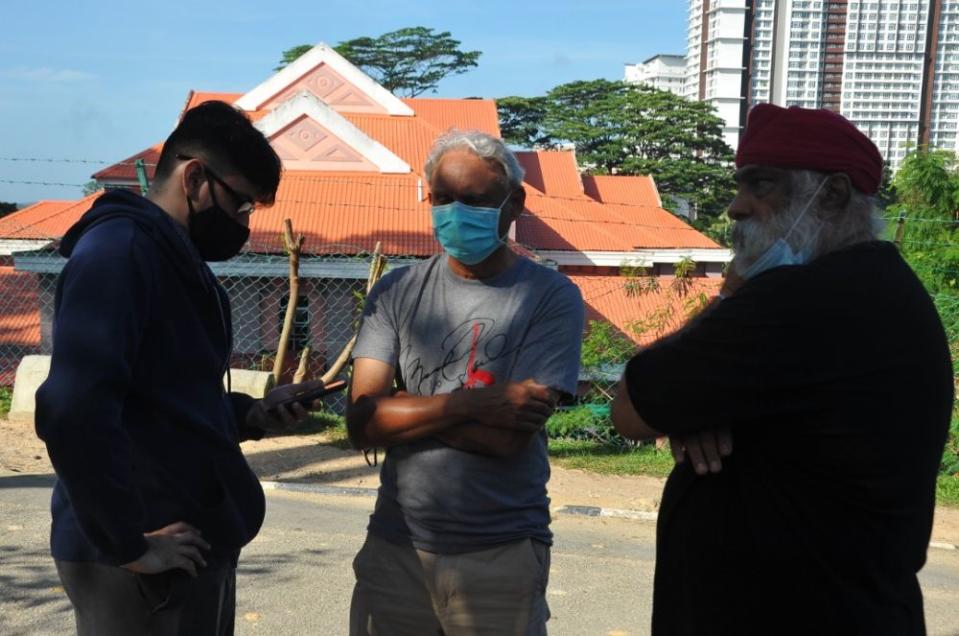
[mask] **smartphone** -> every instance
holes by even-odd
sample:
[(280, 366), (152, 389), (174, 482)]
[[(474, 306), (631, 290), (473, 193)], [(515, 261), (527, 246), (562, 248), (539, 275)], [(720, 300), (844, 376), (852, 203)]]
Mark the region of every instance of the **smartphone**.
[(300, 391), (278, 405), (289, 406), (294, 403), (298, 403), (308, 410), (312, 409), (314, 401), (333, 393), (340, 391), (346, 388), (348, 383), (344, 380), (335, 380), (318, 389)]

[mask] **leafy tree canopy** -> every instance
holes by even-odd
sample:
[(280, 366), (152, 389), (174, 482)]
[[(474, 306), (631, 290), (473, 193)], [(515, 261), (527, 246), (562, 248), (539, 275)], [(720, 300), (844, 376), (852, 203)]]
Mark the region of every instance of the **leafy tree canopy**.
[[(481, 51), (461, 51), (461, 42), (453, 38), (449, 31), (437, 32), (430, 28), (418, 26), (404, 28), (375, 37), (364, 36), (341, 42), (334, 49), (388, 90), (402, 96), (415, 97), (426, 92), (435, 92), (441, 80), (450, 75), (462, 74), (477, 66)], [(279, 66), (274, 70), (280, 70), (310, 50), (311, 45), (298, 45), (283, 52)]]

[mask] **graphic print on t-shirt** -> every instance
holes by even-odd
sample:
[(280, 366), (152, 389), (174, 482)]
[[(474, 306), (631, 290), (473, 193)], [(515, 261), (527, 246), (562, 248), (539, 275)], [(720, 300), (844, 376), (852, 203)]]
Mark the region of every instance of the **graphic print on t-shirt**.
[[(497, 321), (493, 318), (473, 317), (457, 325), (439, 341), (441, 365), (431, 369), (425, 367), (421, 357), (412, 358), (406, 365), (409, 390), (420, 395), (432, 395), (437, 386), (451, 382), (465, 389), (482, 388), (496, 384), (497, 374), (492, 369), (496, 362), (515, 354), (520, 345), (511, 342), (508, 333), (496, 331)], [(413, 348), (408, 346), (407, 351)]]
[(462, 386), (466, 389), (480, 388), (484, 386), (491, 386), (495, 384), (495, 376), (491, 373), (477, 368), (476, 363), (476, 354), (481, 328), (480, 323), (474, 321), (472, 332), (473, 332), (466, 372), (466, 380)]

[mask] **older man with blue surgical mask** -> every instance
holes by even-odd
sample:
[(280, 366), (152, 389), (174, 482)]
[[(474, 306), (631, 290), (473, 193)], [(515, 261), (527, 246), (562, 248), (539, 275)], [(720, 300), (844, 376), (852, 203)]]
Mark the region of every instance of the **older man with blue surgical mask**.
[(354, 561), (356, 581), (351, 610), (350, 633), (404, 635), (545, 634), (549, 612), (545, 597), (549, 569), (550, 523), (546, 485), (549, 476), (544, 425), (561, 395), (575, 393), (585, 309), (578, 289), (563, 275), (515, 254), (506, 244), (509, 229), (524, 210), (523, 170), (501, 140), (485, 134), (453, 132), (437, 140), (424, 169), (430, 185), (434, 234), (444, 252), (428, 260), (389, 273), (375, 286), (366, 303), (357, 341), (347, 415), (349, 435), (356, 448), (387, 447), (379, 493), (364, 545)]
[(922, 597), (917, 579), (931, 534), (937, 471), (944, 445), (953, 397), (952, 370), (944, 330), (930, 298), (892, 243), (877, 240), (874, 197), (881, 181), (882, 159), (870, 140), (840, 115), (829, 111), (761, 105), (752, 110), (737, 153), (738, 194), (729, 207), (736, 254), (720, 299), (680, 332), (649, 347), (629, 362), (613, 407), (614, 424), (623, 435), (640, 440), (669, 434), (678, 463), (665, 486), (658, 523), (652, 630), (654, 635), (751, 634), (925, 634)]

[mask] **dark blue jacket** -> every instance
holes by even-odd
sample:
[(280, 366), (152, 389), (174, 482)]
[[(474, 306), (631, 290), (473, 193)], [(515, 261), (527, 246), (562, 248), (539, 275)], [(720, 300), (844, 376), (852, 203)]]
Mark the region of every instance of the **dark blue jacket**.
[(58, 478), (53, 495), (52, 553), (57, 560), (94, 561), (118, 565), (134, 561), (147, 550), (143, 534), (182, 520), (197, 526), (212, 546), (211, 559), (235, 560), (241, 547), (254, 537), (262, 524), (265, 506), (263, 491), (239, 449), (240, 440), (263, 433), (241, 428), (253, 399), (224, 391), (223, 378), (230, 358), (232, 331), (228, 298), (181, 228), (164, 211), (146, 199), (124, 190), (103, 194), (63, 239), (60, 252), (69, 259), (57, 283), (51, 373), (36, 394), (36, 430), (46, 444)]

